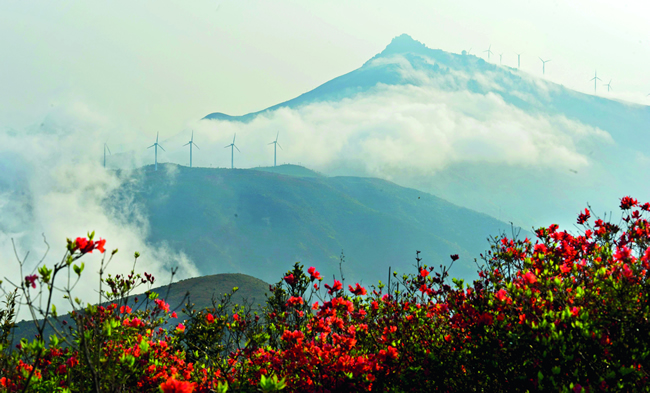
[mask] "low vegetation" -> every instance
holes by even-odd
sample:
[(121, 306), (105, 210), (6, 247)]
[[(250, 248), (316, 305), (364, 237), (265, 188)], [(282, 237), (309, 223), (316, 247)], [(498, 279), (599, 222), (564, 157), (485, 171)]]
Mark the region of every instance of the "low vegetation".
[[(230, 291), (210, 308), (187, 307), (185, 321), (153, 290), (136, 304), (128, 294), (139, 284), (154, 281), (148, 273), (101, 278), (106, 305), (81, 307), (82, 301), (70, 298), (72, 322), (61, 322), (51, 301), (55, 279), (68, 272), (81, 278), (84, 266), (80, 259), (90, 251), (104, 252), (105, 241), (90, 236), (68, 241), (63, 260), (49, 267), (43, 264), (35, 275), (29, 275), (12, 291), (6, 290), (6, 300), (0, 311), (0, 390), (13, 392), (90, 391), (236, 392), (277, 391), (302, 392), (378, 392), (560, 391), (564, 392), (647, 391), (650, 350), (650, 303), (648, 287), (650, 280), (650, 223), (644, 216), (650, 209), (650, 203), (640, 204), (629, 196), (621, 199), (622, 220), (616, 224), (596, 217), (586, 208), (577, 219), (583, 230), (576, 236), (553, 225), (536, 230), (537, 240), (495, 236), (478, 269), (479, 278), (471, 283), (449, 278), (448, 267), (428, 267), (417, 255), (414, 272), (401, 275), (394, 271), (388, 282), (366, 288), (358, 284), (346, 285), (343, 278), (326, 283), (314, 266), (306, 270), (298, 262), (271, 289), (265, 308), (258, 312), (249, 305), (232, 305)], [(40, 336), (30, 341), (24, 339), (15, 347), (9, 340), (16, 301), (25, 302), (37, 318)], [(52, 326), (54, 334), (44, 339), (44, 326)], [(115, 255), (115, 251), (101, 263), (100, 273)], [(459, 256), (450, 255), (452, 265)]]

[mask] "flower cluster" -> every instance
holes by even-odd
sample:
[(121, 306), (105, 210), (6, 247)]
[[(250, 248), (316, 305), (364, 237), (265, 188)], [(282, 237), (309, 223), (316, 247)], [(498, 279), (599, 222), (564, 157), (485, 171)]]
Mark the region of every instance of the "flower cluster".
[[(296, 392), (357, 391), (463, 392), (468, 391), (569, 391), (573, 392), (618, 391), (646, 391), (649, 383), (650, 345), (650, 223), (644, 216), (650, 206), (627, 196), (621, 200), (624, 228), (597, 218), (586, 208), (577, 219), (584, 228), (577, 236), (552, 225), (536, 230), (537, 241), (495, 237), (478, 273), (478, 279), (467, 285), (461, 280), (448, 281), (447, 269), (440, 272), (419, 263), (414, 274), (404, 275), (399, 289), (382, 285), (367, 290), (358, 283), (345, 287), (340, 280), (325, 284), (322, 298), (317, 282), (323, 279), (313, 266), (305, 273), (299, 263), (273, 286), (262, 317), (239, 305), (227, 312), (228, 296), (212, 309), (188, 311), (189, 319), (168, 331), (159, 324), (171, 315), (168, 303), (153, 296), (153, 311), (135, 311), (126, 305), (89, 308), (77, 321), (80, 330), (99, 348), (97, 356), (109, 369), (98, 379), (103, 390), (183, 392), (281, 390)], [(21, 391), (29, 377), (34, 390), (57, 386), (75, 391), (89, 391), (92, 371), (82, 351), (50, 345), (36, 362), (32, 355), (40, 344), (23, 342), (17, 356), (1, 372), (0, 387), (9, 391)], [(27, 276), (24, 283), (31, 285), (35, 280)], [(460, 257), (450, 255), (452, 263)]]

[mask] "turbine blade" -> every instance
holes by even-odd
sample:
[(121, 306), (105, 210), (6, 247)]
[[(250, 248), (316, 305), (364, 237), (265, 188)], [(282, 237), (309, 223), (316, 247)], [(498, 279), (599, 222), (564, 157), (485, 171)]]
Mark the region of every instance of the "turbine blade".
[(149, 148), (153, 147), (156, 145), (154, 144), (148, 147)]
[(237, 149), (240, 153), (240, 151), (236, 145), (232, 145)]
[(277, 142), (279, 135), (279, 131), (278, 131), (276, 136), (276, 140), (275, 141)]
[(281, 145), (278, 143), (276, 144), (282, 149)]
[(157, 132), (156, 144), (157, 142), (158, 144), (158, 139), (159, 133)]
[(235, 143), (236, 133), (235, 132), (233, 139), (233, 143), (232, 141), (233, 145)]
[(185, 144), (182, 146), (186, 146), (190, 144), (192, 142), (189, 142)]
[(268, 144), (268, 145), (276, 143), (275, 141)]
[(112, 154), (109, 147), (106, 145), (106, 147), (109, 153), (109, 154), (113, 155)]
[(228, 145), (223, 148), (231, 147), (233, 145)]
[(162, 146), (158, 144), (159, 147), (164, 151), (166, 151)]
[(201, 149), (198, 147), (199, 146), (194, 143), (191, 143), (196, 147), (198, 148), (196, 149)]

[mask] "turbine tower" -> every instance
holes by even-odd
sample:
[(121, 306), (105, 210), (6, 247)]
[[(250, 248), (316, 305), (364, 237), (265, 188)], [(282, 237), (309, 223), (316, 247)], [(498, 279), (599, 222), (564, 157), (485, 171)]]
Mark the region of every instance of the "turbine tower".
[(235, 135), (234, 133), (233, 142), (229, 145), (225, 146), (225, 148), (230, 147), (231, 147), (231, 169), (234, 169), (234, 148), (236, 148), (240, 153), (240, 151), (235, 144), (236, 133)]
[(518, 60), (518, 67), (517, 67), (519, 70), (520, 66), (520, 55), (522, 54), (518, 53), (517, 52)]
[(487, 52), (488, 56), (488, 62), (490, 59), (490, 54), (494, 52), (491, 52), (491, 44), (488, 49), (489, 50), (487, 50), (483, 52)]
[(199, 149), (199, 148), (193, 141), (193, 130), (192, 133), (191, 140), (186, 144), (182, 146), (186, 146), (189, 145), (190, 147), (190, 168), (192, 168), (192, 145), (193, 145)]
[(591, 79), (590, 78), (590, 82), (592, 79), (594, 82), (594, 93), (596, 96), (596, 92), (597, 82), (599, 80), (603, 81), (601, 79), (597, 77), (597, 71), (595, 71), (595, 77)]
[(607, 91), (609, 92), (611, 88), (611, 83), (612, 79), (611, 78), (608, 84), (605, 84), (606, 87), (607, 85)]
[(274, 144), (274, 167), (276, 166), (277, 148), (277, 146), (280, 146), (281, 150), (282, 149), (278, 142), (277, 142), (279, 134), (279, 130), (276, 136), (276, 140), (268, 144)]
[(111, 154), (112, 156), (112, 154), (106, 143), (104, 143), (104, 160), (103, 165), (105, 169), (106, 167), (106, 154), (107, 148), (110, 155)]
[(499, 54), (500, 60), (500, 65), (502, 65), (502, 57), (503, 53), (501, 53)]
[(154, 147), (155, 153), (155, 171), (157, 171), (157, 148), (160, 147), (164, 152), (165, 150), (158, 142), (158, 132), (157, 135), (156, 142), (152, 145), (147, 148), (149, 148)]
[(543, 76), (545, 73), (545, 65), (546, 63), (551, 61), (550, 59), (548, 60), (544, 60), (540, 57), (541, 62), (542, 60), (543, 66)]

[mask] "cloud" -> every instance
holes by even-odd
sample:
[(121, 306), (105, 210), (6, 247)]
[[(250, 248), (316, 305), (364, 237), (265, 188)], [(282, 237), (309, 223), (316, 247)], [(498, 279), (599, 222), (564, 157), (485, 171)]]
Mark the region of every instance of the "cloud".
[[(268, 146), (279, 129), (283, 150), (278, 150), (279, 162), (301, 163), (325, 172), (343, 162), (352, 163), (370, 175), (386, 178), (396, 178), (406, 172), (426, 175), (445, 170), (448, 166), (461, 163), (503, 163), (511, 166), (545, 168), (558, 170), (586, 168), (591, 163), (580, 145), (587, 140), (597, 140), (604, 144), (612, 144), (612, 138), (607, 132), (561, 116), (528, 113), (507, 103), (498, 95), (473, 93), (466, 90), (450, 91), (438, 87), (441, 82), (421, 73), (413, 72), (409, 62), (398, 62), (405, 70), (405, 78), (419, 80), (419, 85), (379, 85), (367, 92), (335, 102), (321, 102), (309, 104), (295, 109), (285, 108), (261, 115), (249, 123), (218, 121), (202, 121), (197, 124), (199, 138), (209, 137), (209, 143), (225, 145), (231, 142), (230, 138), (235, 132), (241, 153), (235, 152), (236, 166), (247, 167), (272, 164), (272, 148)], [(486, 85), (493, 85), (484, 74), (483, 78)], [(229, 159), (230, 151), (223, 155)]]
[[(135, 272), (147, 271), (165, 282), (169, 276), (169, 267), (179, 266), (178, 278), (197, 276), (198, 272), (190, 260), (166, 247), (153, 247), (146, 243), (148, 221), (131, 202), (109, 210), (104, 200), (125, 182), (138, 181), (131, 173), (106, 170), (102, 167), (102, 153), (104, 141), (110, 138), (136, 141), (139, 137), (128, 131), (115, 126), (108, 119), (82, 104), (75, 103), (53, 110), (41, 124), (21, 131), (0, 131), (0, 138), (0, 255), (4, 267), (3, 276), (17, 284), (25, 274), (33, 272), (46, 250), (43, 235), (51, 248), (43, 263), (51, 267), (64, 255), (66, 237), (74, 238), (95, 230), (96, 236), (107, 239), (106, 246), (108, 250), (119, 249), (107, 272), (112, 274), (129, 272), (133, 265), (133, 252), (138, 251), (142, 254)], [(102, 255), (96, 252), (83, 258), (87, 267), (74, 293), (85, 301), (95, 301), (99, 266)], [(21, 273), (13, 250), (11, 238), (15, 242), (18, 255), (22, 258), (29, 252)], [(64, 309), (64, 303), (58, 299), (57, 305)], [(4, 290), (12, 288), (5, 281)]]

